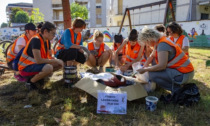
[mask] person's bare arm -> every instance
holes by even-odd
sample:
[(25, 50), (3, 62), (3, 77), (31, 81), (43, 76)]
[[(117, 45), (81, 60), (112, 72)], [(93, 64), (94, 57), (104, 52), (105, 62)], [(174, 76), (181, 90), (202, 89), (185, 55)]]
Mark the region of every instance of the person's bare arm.
[(138, 62), (139, 62), (142, 57), (144, 54), (143, 53), (145, 46), (145, 44), (143, 43), (139, 43), (141, 47), (139, 53), (138, 52), (138, 57), (131, 62), (126, 65), (131, 66), (133, 63)]
[(18, 45), (18, 52), (23, 48), (26, 46), (20, 45)]
[(162, 52), (158, 52), (158, 64), (156, 65), (143, 68), (139, 69), (138, 72), (142, 74), (143, 73), (149, 71), (149, 72), (156, 71), (160, 71), (166, 69), (168, 61), (168, 52), (166, 51), (160, 51)]
[(116, 50), (115, 55), (115, 59), (116, 67), (119, 63), (118, 58), (119, 60), (118, 55), (119, 53), (127, 43), (128, 41), (128, 39), (125, 39), (118, 49)]
[(36, 49), (32, 49), (32, 50), (34, 57), (35, 60), (37, 64), (44, 64), (42, 63), (50, 64), (54, 62), (54, 59), (43, 59), (41, 56), (40, 50)]
[(189, 46), (185, 46), (181, 49), (186, 53), (187, 53), (189, 49)]
[(156, 52), (155, 48), (147, 59), (143, 67), (148, 67), (149, 65), (155, 57)]

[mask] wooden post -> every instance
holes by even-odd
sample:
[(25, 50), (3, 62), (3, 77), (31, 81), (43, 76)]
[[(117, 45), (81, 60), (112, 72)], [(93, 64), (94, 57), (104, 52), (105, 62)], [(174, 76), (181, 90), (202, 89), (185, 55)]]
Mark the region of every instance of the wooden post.
[(131, 32), (132, 28), (131, 19), (130, 14), (130, 10), (127, 10), (129, 22), (130, 30)]
[(169, 0), (167, 0), (166, 5), (164, 18), (163, 24), (166, 25), (168, 12)]
[(175, 18), (174, 10), (173, 9), (172, 0), (170, 0), (169, 3), (170, 10), (172, 14), (173, 21), (176, 21)]
[(64, 30), (71, 27), (71, 18), (70, 5), (69, 0), (62, 0), (63, 13), (64, 23)]
[(119, 35), (121, 32), (122, 28), (125, 18), (127, 10), (127, 9), (126, 7), (124, 14), (123, 19), (122, 19), (119, 31)]

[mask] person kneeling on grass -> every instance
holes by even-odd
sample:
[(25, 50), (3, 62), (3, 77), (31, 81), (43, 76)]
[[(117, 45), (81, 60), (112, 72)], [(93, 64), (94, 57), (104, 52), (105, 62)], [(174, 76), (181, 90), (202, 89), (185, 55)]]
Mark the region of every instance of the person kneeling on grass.
[[(94, 41), (93, 42), (89, 42), (87, 46), (87, 47), (91, 54), (89, 56), (87, 62), (86, 62), (88, 66), (92, 67), (93, 72), (97, 73), (98, 72), (104, 72), (103, 67), (109, 59), (112, 54), (112, 52), (110, 48), (103, 42), (104, 36), (100, 31), (96, 30), (94, 33), (93, 38)], [(100, 66), (98, 71), (97, 66)]]
[(65, 30), (64, 34), (62, 35), (61, 39), (58, 44), (55, 51), (55, 57), (62, 60), (66, 65), (67, 66), (75, 66), (79, 63), (84, 64), (86, 60), (84, 53), (84, 52), (81, 46), (83, 45), (82, 35), (81, 33), (86, 27), (86, 23), (82, 19), (78, 18), (76, 19), (75, 19), (73, 23), (73, 27)]
[[(180, 86), (187, 83), (188, 83), (193, 79), (194, 73), (194, 68), (192, 64), (187, 55), (183, 52), (181, 48), (168, 38), (162, 34), (153, 29), (150, 29), (145, 27), (142, 31), (140, 35), (139, 40), (143, 42), (148, 45), (154, 49), (151, 56), (148, 59), (145, 64), (143, 68), (142, 68), (137, 71), (141, 74), (148, 72), (149, 74), (149, 79), (151, 82), (155, 82), (159, 86), (171, 91), (173, 93), (182, 87)], [(150, 66), (149, 65), (152, 61), (153, 57), (154, 57), (157, 63), (157, 64)]]
[[(29, 90), (38, 88), (37, 87), (37, 82), (42, 79), (43, 79), (48, 76), (52, 75), (53, 72), (62, 68), (63, 67), (63, 63), (61, 60), (57, 59), (50, 59), (50, 53), (49, 53), (51, 49), (49, 41), (53, 39), (55, 35), (56, 31), (56, 30), (55, 26), (51, 23), (46, 21), (41, 29), (41, 34), (38, 34), (32, 37), (33, 38), (29, 41), (24, 49), (22, 54), (19, 60), (18, 67), (18, 69), (21, 75), (25, 77), (30, 77), (26, 83), (26, 85)], [(32, 79), (31, 77), (32, 75)]]
[[(25, 47), (28, 42), (36, 33), (36, 27), (33, 23), (29, 23), (25, 25), (25, 33), (20, 36), (17, 38), (9, 49), (7, 53), (6, 61), (8, 66), (11, 70), (15, 70), (14, 75), (15, 78), (19, 81), (26, 81), (26, 79), (21, 76), (17, 70), (16, 66), (13, 65), (15, 61), (16, 56), (20, 54), (17, 53), (21, 52), (19, 53), (23, 52), (21, 50)], [(18, 64), (18, 61), (17, 62)]]
[[(116, 59), (115, 53), (116, 53), (117, 50), (119, 48), (123, 41), (123, 36), (121, 35), (115, 35), (114, 38), (113, 45), (110, 47), (112, 51), (113, 55), (111, 55), (109, 62), (110, 62), (110, 66), (115, 66), (116, 64), (115, 59)], [(123, 49), (122, 49), (119, 51), (118, 52), (116, 55), (117, 55), (118, 55), (118, 59), (117, 60), (118, 60), (118, 64), (123, 65), (125, 63), (126, 57), (126, 46), (124, 46)]]
[[(116, 64), (120, 69), (123, 73), (124, 72), (129, 69), (130, 69), (133, 63), (137, 62), (141, 62), (141, 64), (145, 64), (143, 63), (146, 61), (143, 55), (144, 51), (145, 45), (144, 43), (138, 43), (138, 34), (136, 29), (132, 29), (132, 31), (131, 31), (129, 36), (127, 40), (126, 38), (117, 50), (115, 56), (116, 57), (115, 60)], [(118, 57), (119, 52), (124, 48), (125, 46), (126, 48), (126, 59), (125, 64), (119, 64)]]

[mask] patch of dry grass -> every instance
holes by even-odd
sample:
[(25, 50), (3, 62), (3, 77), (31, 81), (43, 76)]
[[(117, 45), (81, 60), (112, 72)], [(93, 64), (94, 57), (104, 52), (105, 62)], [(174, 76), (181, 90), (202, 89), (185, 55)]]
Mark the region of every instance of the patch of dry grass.
[[(206, 69), (205, 65), (205, 61), (210, 59), (210, 53), (209, 48), (190, 48), (190, 60), (192, 61), (195, 68), (195, 77), (193, 81), (197, 84), (200, 89), (201, 97), (202, 98), (199, 104), (191, 107), (190, 108), (175, 106), (171, 104), (169, 105), (165, 105), (159, 102), (158, 107), (156, 111), (152, 112), (145, 110), (145, 99), (140, 99), (127, 103), (127, 115), (110, 115), (96, 114), (97, 100), (85, 92), (75, 88), (68, 89), (63, 87), (62, 75), (62, 71), (57, 72), (52, 76), (50, 82), (46, 85), (51, 89), (49, 93), (41, 93), (37, 91), (33, 91), (29, 92), (24, 88), (24, 83), (16, 82), (13, 76), (12, 72), (8, 71), (0, 77), (0, 125), (13, 126), (11, 125), (22, 126), (33, 126), (37, 125), (52, 126), (62, 126), (73, 125), (77, 126), (79, 125), (83, 126), (92, 125), (96, 126), (113, 125), (130, 125), (137, 126), (135, 125), (144, 126), (151, 125), (176, 126), (187, 125), (198, 126), (196, 125), (203, 126), (210, 125), (210, 76), (209, 72), (210, 68)], [(158, 97), (166, 91), (163, 90), (158, 90), (148, 95), (153, 95)], [(25, 105), (32, 105), (32, 108), (24, 108)]]

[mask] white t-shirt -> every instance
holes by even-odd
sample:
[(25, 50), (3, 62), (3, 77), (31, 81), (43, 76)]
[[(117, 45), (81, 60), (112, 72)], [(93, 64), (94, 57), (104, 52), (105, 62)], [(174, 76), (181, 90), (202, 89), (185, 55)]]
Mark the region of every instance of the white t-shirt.
[[(104, 47), (105, 51), (110, 50), (109, 46), (107, 46), (104, 42)], [(99, 50), (100, 46), (98, 47), (97, 48), (94, 42), (93, 45), (94, 43), (94, 48), (95, 50)], [(88, 49), (88, 46), (87, 47)]]
[[(190, 40), (186, 37), (184, 37), (183, 41), (182, 48), (186, 46), (189, 47), (190, 46), (189, 41)], [(176, 42), (178, 38), (174, 38), (174, 42)]]
[(16, 43), (15, 49), (15, 53), (18, 53), (19, 51), (18, 46), (21, 45), (25, 47), (26, 46), (26, 42), (24, 38), (23, 37), (19, 37)]

